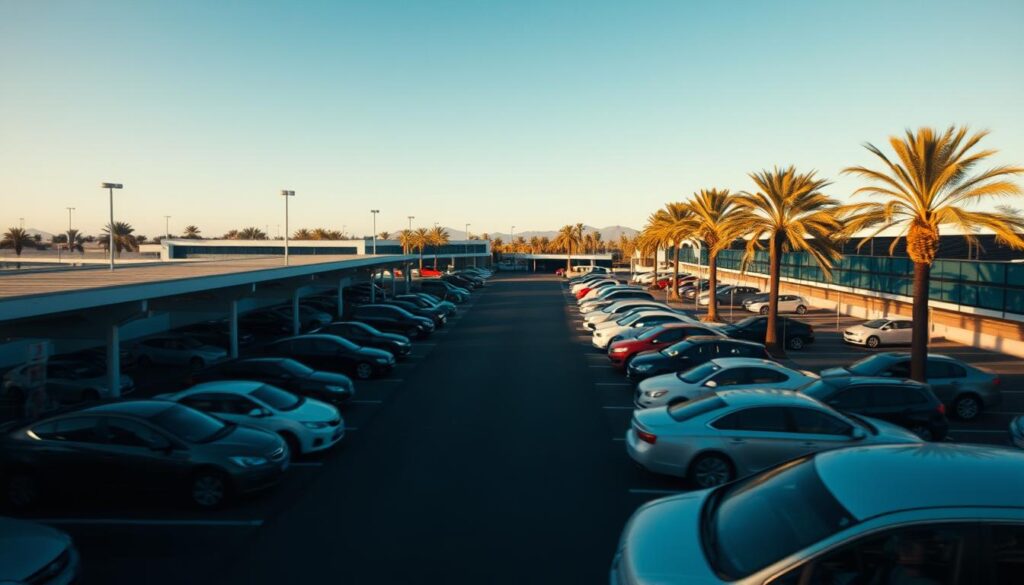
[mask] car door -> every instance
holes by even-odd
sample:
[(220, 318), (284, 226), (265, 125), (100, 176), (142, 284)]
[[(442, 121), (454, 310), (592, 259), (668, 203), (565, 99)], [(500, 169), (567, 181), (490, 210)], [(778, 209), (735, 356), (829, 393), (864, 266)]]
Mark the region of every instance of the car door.
[(788, 409), (793, 433), (792, 458), (809, 453), (843, 447), (853, 444), (851, 437), (853, 429), (850, 424), (826, 412), (810, 408), (798, 407), (790, 407)]
[(137, 487), (166, 489), (170, 480), (183, 476), (187, 461), (187, 453), (181, 449), (175, 450), (170, 439), (161, 433), (138, 421), (117, 417), (106, 417), (101, 422), (99, 428), (105, 439), (105, 462), (103, 470), (111, 484), (118, 490), (130, 490)]
[(908, 320), (897, 320), (892, 322), (894, 329), (890, 333), (891, 343), (902, 344), (912, 344), (913, 322)]
[(33, 468), (48, 484), (74, 488), (78, 486), (95, 487), (103, 478), (94, 472), (98, 467), (105, 464), (101, 438), (98, 432), (99, 416), (73, 416), (40, 423), (30, 428), (31, 436), (37, 440), (26, 443), (29, 454), (28, 459)]
[(767, 330), (767, 318), (758, 318), (742, 329), (738, 330), (736, 336), (741, 339), (760, 343), (764, 343)]
[(870, 402), (868, 393), (864, 391), (864, 387), (860, 386), (852, 386), (841, 389), (822, 401), (838, 410), (869, 415)]
[(938, 398), (944, 402), (950, 403), (961, 391), (961, 386), (966, 378), (966, 370), (960, 365), (944, 360), (928, 358), (926, 368), (926, 375), (927, 381)]
[(670, 371), (681, 371), (704, 363), (714, 358), (713, 352), (714, 348), (712, 344), (704, 343), (698, 343), (679, 353), (674, 359)]
[(729, 456), (737, 464), (737, 475), (741, 477), (789, 459), (799, 454), (798, 447), (799, 436), (790, 432), (787, 409), (779, 406), (754, 406), (735, 411), (713, 422), (712, 426), (720, 431), (723, 446)]

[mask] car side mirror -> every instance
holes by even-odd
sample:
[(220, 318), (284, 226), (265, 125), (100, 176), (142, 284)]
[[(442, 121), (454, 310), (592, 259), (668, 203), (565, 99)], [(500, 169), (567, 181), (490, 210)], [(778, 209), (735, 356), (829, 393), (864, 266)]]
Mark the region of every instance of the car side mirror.
[(704, 383), (704, 386), (710, 388), (716, 388), (718, 385), (716, 381), (712, 380), (708, 380), (708, 381)]
[(891, 330), (891, 326), (887, 325), (886, 325), (882, 327), (881, 326), (881, 331), (887, 331)]
[(859, 441), (867, 438), (866, 432), (862, 429), (858, 427), (852, 427), (850, 434), (850, 438), (855, 441)]

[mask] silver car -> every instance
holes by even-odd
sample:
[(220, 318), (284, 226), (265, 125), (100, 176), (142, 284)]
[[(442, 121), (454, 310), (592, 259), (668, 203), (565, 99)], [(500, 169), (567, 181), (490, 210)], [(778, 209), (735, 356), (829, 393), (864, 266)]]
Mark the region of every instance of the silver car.
[(196, 369), (227, 359), (227, 351), (222, 348), (205, 344), (193, 338), (185, 336), (159, 336), (146, 339), (135, 345), (132, 350), (137, 362), (141, 367), (149, 364), (186, 365)]
[(658, 375), (641, 381), (636, 390), (634, 405), (639, 409), (670, 405), (700, 398), (719, 390), (758, 389), (773, 389), (796, 390), (819, 377), (809, 372), (790, 369), (776, 362), (764, 359), (739, 357), (715, 359), (681, 372)]
[[(961, 420), (971, 420), (977, 417), (983, 409), (1001, 404), (1002, 396), (1000, 389), (1001, 380), (997, 375), (983, 370), (952, 357), (938, 354), (929, 354), (927, 358), (926, 380), (937, 397)], [(910, 378), (910, 354), (905, 352), (881, 352), (862, 359), (846, 367), (825, 369), (821, 373), (822, 377), (850, 375), (865, 376), (881, 376), (899, 378)]]
[(720, 392), (669, 407), (635, 410), (631, 427), (626, 435), (626, 452), (636, 462), (652, 472), (686, 478), (699, 488), (712, 487), (759, 471), (787, 460), (814, 452), (858, 445), (893, 443), (916, 443), (922, 440), (907, 430), (886, 422), (841, 413), (806, 395), (784, 390), (734, 390)]
[(857, 345), (861, 345), (871, 348), (876, 348), (882, 345), (909, 345), (912, 341), (913, 322), (908, 319), (877, 319), (847, 328), (843, 334), (844, 342)]
[[(113, 394), (110, 390), (109, 381), (104, 365), (83, 360), (58, 358), (45, 363), (45, 384), (51, 398), (60, 403), (72, 403), (112, 398)], [(35, 364), (23, 364), (8, 371), (3, 378), (1, 395), (18, 404), (24, 403), (27, 396), (27, 389), (33, 386), (33, 371), (39, 366)], [(131, 393), (136, 388), (131, 376), (121, 374), (120, 396)]]
[(638, 509), (626, 525), (611, 565), (611, 585), (705, 585), (725, 583), (743, 585), (936, 585), (976, 583), (1024, 583), (1024, 516), (1020, 488), (1024, 481), (1024, 453), (1000, 447), (926, 443), (914, 445), (868, 446), (829, 451), (793, 460), (757, 475), (720, 487), (656, 500)]

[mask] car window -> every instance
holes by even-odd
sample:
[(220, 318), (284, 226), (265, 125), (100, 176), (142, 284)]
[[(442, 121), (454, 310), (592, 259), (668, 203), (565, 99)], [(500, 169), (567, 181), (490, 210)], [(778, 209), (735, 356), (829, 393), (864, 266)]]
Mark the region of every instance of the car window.
[(882, 408), (889, 407), (906, 406), (907, 404), (904, 393), (902, 392), (903, 388), (896, 386), (877, 386), (869, 388), (870, 400), (871, 406)]
[(753, 407), (734, 412), (715, 421), (712, 426), (721, 430), (760, 431), (767, 432), (788, 432), (786, 409), (782, 407)]
[(148, 448), (153, 446), (166, 445), (167, 441), (163, 436), (147, 426), (132, 420), (113, 418), (107, 418), (104, 430), (107, 442), (113, 445), (129, 447), (143, 447)]
[(833, 416), (823, 412), (806, 408), (794, 408), (790, 409), (793, 418), (794, 431), (799, 433), (849, 436), (852, 431), (851, 425)]
[(721, 372), (709, 380), (714, 382), (714, 387), (720, 388), (725, 387), (746, 384), (747, 382), (750, 368), (732, 368)]
[(757, 347), (748, 346), (744, 344), (732, 343), (725, 341), (716, 343), (716, 357), (750, 357), (756, 354), (749, 350), (754, 349)]
[(227, 414), (242, 415), (246, 415), (255, 409), (260, 408), (257, 404), (248, 398), (243, 396), (232, 394), (218, 394), (220, 406), (219, 412)]
[[(967, 568), (971, 563), (964, 563), (963, 554), (966, 540), (964, 530), (970, 530), (962, 525), (937, 525), (902, 529), (869, 536), (828, 553), (813, 561), (799, 567), (772, 581), (771, 585), (795, 585), (809, 583), (871, 583), (901, 585), (953, 585), (968, 582)], [(1004, 583), (1020, 583), (1018, 579)]]
[(868, 407), (867, 394), (865, 387), (850, 387), (839, 392), (826, 401), (831, 405), (840, 410), (849, 410), (856, 411)]
[(930, 402), (923, 390), (916, 388), (903, 387), (899, 389), (902, 398), (903, 404), (912, 405), (926, 404)]
[(910, 378), (910, 360), (905, 360), (903, 361), (897, 362), (891, 365), (887, 370), (890, 373), (892, 377), (901, 378)]
[(277, 410), (288, 411), (295, 409), (303, 403), (302, 399), (291, 393), (269, 385), (263, 385), (251, 392), (251, 396)]
[(685, 359), (695, 360), (699, 360), (710, 353), (710, 349), (709, 344), (704, 343), (702, 344), (697, 344), (692, 346), (682, 354)]
[(747, 370), (748, 378), (747, 384), (766, 384), (783, 382), (789, 379), (787, 375), (777, 370), (766, 368), (751, 368)]
[(199, 393), (184, 397), (180, 402), (185, 405), (205, 412), (225, 412), (221, 403), (217, 396), (209, 393)]
[(29, 433), (42, 440), (63, 441), (94, 443), (101, 442), (96, 432), (98, 420), (96, 417), (74, 417), (39, 424), (30, 428)]
[(926, 378), (930, 379), (951, 378), (961, 378), (966, 376), (966, 372), (964, 368), (954, 363), (943, 360), (933, 360), (929, 359), (926, 368)]

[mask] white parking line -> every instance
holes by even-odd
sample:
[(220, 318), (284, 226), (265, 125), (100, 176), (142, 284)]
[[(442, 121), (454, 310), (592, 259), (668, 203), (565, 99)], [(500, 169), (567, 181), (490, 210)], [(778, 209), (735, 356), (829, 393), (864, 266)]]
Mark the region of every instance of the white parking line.
[(603, 406), (602, 408), (606, 410), (633, 410), (636, 408), (635, 407), (631, 405), (629, 406)]
[(32, 521), (46, 524), (69, 525), (116, 525), (139, 526), (189, 526), (212, 527), (218, 526), (231, 527), (257, 527), (262, 526), (264, 520), (174, 520), (152, 519), (116, 518), (37, 518)]
[(681, 490), (652, 489), (628, 489), (629, 493), (634, 494), (642, 494), (665, 495), (672, 495), (676, 494), (685, 493)]

